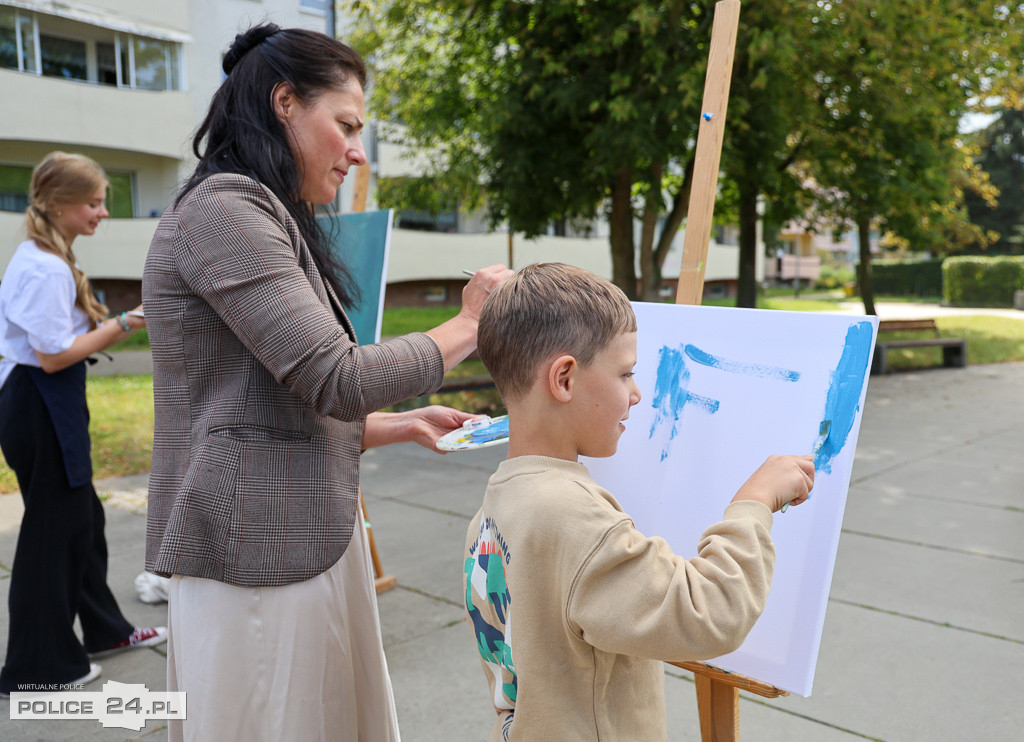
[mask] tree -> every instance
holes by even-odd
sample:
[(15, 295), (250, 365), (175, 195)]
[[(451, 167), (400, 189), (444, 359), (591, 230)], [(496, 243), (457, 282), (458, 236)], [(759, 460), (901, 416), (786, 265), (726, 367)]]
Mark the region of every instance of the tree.
[(978, 145), (980, 150), (976, 162), (990, 177), (992, 185), (998, 190), (998, 203), (993, 199), (986, 200), (981, 195), (967, 194), (966, 203), (972, 221), (984, 228), (999, 234), (992, 247), (993, 252), (1006, 253), (1022, 253), (1024, 249), (1020, 236), (1024, 228), (1024, 110), (1007, 108), (1000, 111), (995, 119), (979, 133)]
[[(386, 133), (428, 157), (424, 181), (390, 189), (413, 208), (431, 208), (457, 201), (466, 209), (485, 204), (492, 222), (533, 237), (553, 222), (608, 218), (614, 282), (635, 298), (638, 261), (641, 298), (656, 300), (665, 255), (686, 215), (714, 2), (548, 0), (544, 2), (437, 0), (353, 1), (358, 20), (357, 47), (370, 54), (376, 79), (370, 103), (379, 119), (402, 124)], [(993, 1), (913, 0), (883, 6), (851, 0), (766, 1), (746, 4), (741, 18), (722, 165), (729, 178), (741, 231), (740, 305), (754, 305), (758, 202), (763, 196), (773, 219), (780, 222), (801, 212), (805, 193), (814, 193), (825, 221), (856, 224), (861, 235), (861, 291), (871, 306), (869, 232), (875, 226), (932, 244), (949, 234), (960, 244), (984, 234), (969, 227), (960, 195), (966, 188), (985, 186), (965, 159), (955, 126), (970, 104), (1007, 85), (1007, 51), (1018, 36), (1020, 8)]]
[[(685, 214), (710, 30), (712, 2), (643, 2), (620, 0), (596, 3), (555, 0), (543, 3), (404, 0), (396, 3), (353, 2), (358, 19), (357, 45), (370, 53), (375, 82), (370, 103), (379, 118), (401, 123), (401, 141), (431, 156), (427, 174), (468, 205), (484, 202), (493, 225), (506, 221), (510, 229), (533, 237), (544, 232), (552, 221), (588, 220), (603, 214), (609, 221), (614, 282), (631, 297), (638, 296), (636, 267), (638, 247), (642, 298), (656, 299), (665, 254)], [(634, 220), (641, 223), (639, 246), (634, 238)]]
[(806, 91), (813, 78), (806, 67), (807, 21), (806, 3), (789, 0), (767, 0), (744, 6), (737, 40), (721, 169), (735, 185), (740, 248), (737, 306), (754, 307), (756, 303), (756, 264), (758, 244), (758, 203), (764, 196), (777, 224), (799, 214), (803, 186), (792, 168), (803, 150), (806, 123), (814, 113), (813, 100)]
[(831, 48), (832, 54), (815, 58), (817, 97), (822, 111), (808, 160), (808, 171), (817, 185), (822, 211), (857, 227), (860, 258), (858, 282), (866, 313), (875, 313), (871, 280), (870, 232), (876, 225), (909, 238), (923, 230), (934, 230), (963, 217), (963, 209), (947, 208), (956, 196), (950, 165), (958, 159), (958, 123), (979, 93), (986, 73), (991, 71), (991, 55), (999, 52), (999, 2), (962, 3), (951, 0), (880, 4), (835, 0), (819, 3), (810, 30), (818, 38), (815, 48)]

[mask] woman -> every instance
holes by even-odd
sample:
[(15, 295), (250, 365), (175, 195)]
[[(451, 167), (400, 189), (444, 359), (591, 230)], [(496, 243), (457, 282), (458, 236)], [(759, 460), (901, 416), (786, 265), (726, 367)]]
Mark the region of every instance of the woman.
[[(142, 316), (126, 313), (107, 321), (107, 309), (94, 298), (88, 279), (77, 264), (72, 248), (76, 237), (93, 234), (101, 220), (109, 215), (105, 207), (107, 180), (100, 166), (86, 156), (52, 152), (33, 171), (25, 223), (28, 239), (18, 246), (0, 285), (0, 448), (15, 473), (25, 506), (13, 565), (9, 595), (10, 621), (6, 660), (0, 675), (0, 691), (59, 689), (62, 684), (84, 684), (99, 676), (101, 667), (88, 659), (124, 649), (157, 644), (166, 639), (165, 628), (136, 628), (124, 618), (106, 583), (107, 563), (103, 508), (93, 487), (85, 385), (85, 360), (146, 324)], [(85, 642), (80, 643), (72, 627), (77, 613)]]
[(356, 289), (330, 254), (314, 217), (314, 205), (331, 203), (350, 168), (367, 162), (359, 136), (364, 124), (365, 67), (354, 50), (322, 34), (264, 24), (237, 36), (222, 63), (226, 76), (193, 140), (198, 167), (158, 226), (144, 270), (143, 295), (153, 351), (156, 421), (148, 517), (147, 570), (169, 578), (168, 690), (187, 692), (187, 721), (170, 723), (170, 739), (322, 740), (396, 740), (398, 729), (382, 645), (358, 495), (358, 458), (364, 448), (411, 440), (433, 449), (440, 436), (472, 416), (439, 406), (393, 415), (374, 411), (438, 388), (443, 374), (475, 348), (477, 317), (486, 294), (511, 273), (499, 265), (479, 271), (465, 287), (460, 315), (435, 329), (374, 345), (358, 345), (346, 313)]

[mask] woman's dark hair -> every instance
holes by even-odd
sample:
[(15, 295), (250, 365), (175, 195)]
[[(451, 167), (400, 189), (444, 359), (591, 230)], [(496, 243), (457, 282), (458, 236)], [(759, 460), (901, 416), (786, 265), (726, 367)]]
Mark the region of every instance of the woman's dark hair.
[(218, 173), (234, 173), (250, 176), (269, 188), (284, 204), (311, 250), (318, 269), (331, 284), (346, 307), (351, 308), (358, 300), (358, 289), (350, 273), (328, 248), (328, 239), (317, 220), (314, 208), (300, 198), (301, 178), (289, 142), (287, 133), (274, 111), (271, 94), (279, 83), (288, 82), (303, 105), (312, 105), (324, 92), (339, 88), (353, 80), (365, 89), (366, 69), (361, 56), (347, 45), (319, 32), (296, 28), (282, 29), (271, 22), (255, 26), (237, 35), (224, 57), (222, 66), (227, 77), (213, 96), (208, 113), (193, 137), (192, 149), (199, 161), (192, 175), (178, 195), (176, 204), (208, 176)]

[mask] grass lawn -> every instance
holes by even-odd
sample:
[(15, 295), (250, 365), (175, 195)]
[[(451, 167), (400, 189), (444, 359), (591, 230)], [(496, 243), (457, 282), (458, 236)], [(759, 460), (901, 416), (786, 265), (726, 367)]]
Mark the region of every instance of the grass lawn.
[[(800, 298), (781, 296), (759, 296), (757, 300), (757, 308), (762, 309), (797, 311), (835, 311), (840, 300), (839, 298), (816, 296), (812, 298)], [(709, 299), (702, 302), (702, 306), (736, 307), (735, 299)]]
[[(1024, 318), (1020, 319), (981, 315), (944, 316), (936, 319), (940, 336), (963, 338), (967, 340), (967, 351), (968, 365), (1020, 361), (1024, 360)], [(888, 352), (887, 363), (891, 370), (908, 370), (942, 366), (942, 352), (940, 348), (921, 348), (895, 349)], [(883, 333), (882, 339), (889, 340), (928, 337), (924, 332)]]
[(111, 348), (110, 351), (115, 352), (119, 350), (130, 350), (149, 349), (148, 335), (146, 329), (141, 329), (134, 332), (122, 341)]
[(438, 306), (423, 308), (401, 307), (384, 309), (381, 325), (381, 333), (383, 337), (388, 337), (406, 334), (417, 331), (423, 331), (434, 327), (454, 317), (459, 312), (459, 307)]

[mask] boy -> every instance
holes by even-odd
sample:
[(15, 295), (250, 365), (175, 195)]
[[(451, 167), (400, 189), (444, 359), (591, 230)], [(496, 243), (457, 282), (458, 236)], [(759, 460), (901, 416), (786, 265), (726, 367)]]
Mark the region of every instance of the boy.
[(490, 479), (482, 505), (467, 533), (465, 569), (466, 604), (498, 717), (489, 740), (665, 740), (664, 661), (708, 659), (738, 648), (765, 605), (776, 554), (769, 534), (773, 512), (787, 502), (804, 502), (814, 482), (811, 456), (770, 457), (738, 491), (721, 522), (705, 530), (697, 558), (687, 561), (674, 554), (663, 539), (642, 536), (611, 494), (597, 485), (577, 458), (612, 456), (630, 410), (641, 398), (631, 373), (636, 361), (636, 322), (631, 306), (620, 289), (590, 273), (559, 263), (526, 267), (494, 291), (483, 307), (479, 325), (479, 353), (508, 406), (510, 432), (508, 457)]

